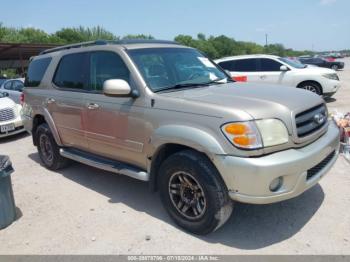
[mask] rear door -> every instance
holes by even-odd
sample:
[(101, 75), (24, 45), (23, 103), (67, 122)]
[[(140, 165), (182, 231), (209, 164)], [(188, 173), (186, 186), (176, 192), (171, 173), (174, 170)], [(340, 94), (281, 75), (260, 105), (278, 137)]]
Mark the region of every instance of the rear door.
[(239, 81), (244, 80), (250, 82), (260, 82), (260, 80), (258, 76), (257, 68), (258, 64), (257, 63), (257, 59), (253, 58), (248, 58), (244, 59), (238, 59), (222, 62), (218, 64), (224, 69), (230, 71), (231, 76), (235, 79)]
[(88, 144), (86, 139), (84, 118), (83, 115), (86, 103), (85, 98), (85, 94), (88, 90), (88, 70), (89, 66), (88, 53), (75, 53), (66, 55), (61, 58), (53, 78), (53, 84), (54, 88), (50, 90), (49, 97), (47, 97), (47, 107), (55, 123), (62, 141), (64, 145), (73, 147), (85, 150), (88, 149)]

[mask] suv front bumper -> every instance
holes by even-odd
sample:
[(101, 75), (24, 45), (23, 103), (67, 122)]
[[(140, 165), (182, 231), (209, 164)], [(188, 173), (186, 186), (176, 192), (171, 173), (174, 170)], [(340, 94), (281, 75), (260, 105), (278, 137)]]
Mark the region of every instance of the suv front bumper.
[[(336, 161), (339, 151), (339, 130), (331, 120), (327, 133), (314, 142), (302, 148), (291, 149), (260, 157), (245, 158), (226, 155), (216, 155), (214, 158), (214, 163), (222, 176), (228, 188), (230, 197), (234, 200), (241, 202), (256, 204), (265, 204), (277, 202), (292, 198), (299, 195), (316, 184), (330, 169)], [(271, 192), (269, 188), (272, 181), (279, 177), (283, 177), (283, 183), (280, 189), (275, 192)]]

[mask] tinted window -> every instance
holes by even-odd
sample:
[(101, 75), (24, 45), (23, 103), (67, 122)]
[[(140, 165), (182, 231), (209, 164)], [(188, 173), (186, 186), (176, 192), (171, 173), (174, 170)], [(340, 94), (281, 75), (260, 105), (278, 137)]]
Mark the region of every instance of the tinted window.
[(103, 84), (105, 80), (112, 79), (121, 79), (129, 82), (129, 78), (130, 74), (128, 69), (120, 57), (116, 53), (110, 52), (95, 52), (90, 54), (90, 89), (99, 91), (103, 89)]
[(4, 89), (11, 90), (12, 90), (12, 81), (9, 81), (4, 84)]
[(220, 62), (219, 65), (224, 69), (230, 71), (236, 71), (235, 68), (235, 62), (234, 60), (232, 61), (228, 61)]
[(47, 58), (37, 59), (30, 62), (32, 63), (30, 63), (26, 79), (25, 80), (25, 86), (34, 87), (40, 86), (39, 85), (45, 73), (47, 68), (51, 61), (51, 58), (49, 57)]
[(256, 72), (257, 70), (257, 59), (244, 59), (240, 60), (236, 60), (235, 63), (235, 71), (242, 72)]
[(260, 58), (260, 70), (258, 71), (280, 71), (280, 68), (282, 64), (278, 62), (271, 59), (262, 58), (261, 60)]
[(88, 59), (89, 56), (88, 53), (78, 53), (74, 54), (67, 55), (62, 57), (58, 67), (55, 74), (53, 82), (54, 82), (56, 86), (64, 88), (79, 89), (88, 89)]

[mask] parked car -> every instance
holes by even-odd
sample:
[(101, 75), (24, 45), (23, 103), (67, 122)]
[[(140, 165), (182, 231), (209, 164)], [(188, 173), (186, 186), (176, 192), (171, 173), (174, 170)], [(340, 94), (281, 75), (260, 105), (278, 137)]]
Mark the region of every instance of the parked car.
[(8, 136), (17, 134), (25, 131), (22, 120), (21, 116), (21, 112), (22, 106), (18, 104), (17, 105), (14, 101), (7, 97), (9, 95), (5, 92), (1, 93), (0, 91), (0, 138), (6, 137)]
[(33, 59), (30, 63), (24, 91), (23, 115), (26, 129), (31, 133), (42, 163), (51, 171), (65, 167), (70, 159), (105, 170), (129, 176), (149, 183), (152, 190), (159, 190), (164, 207), (176, 224), (195, 234), (205, 234), (220, 228), (230, 216), (233, 209), (233, 200), (247, 203), (264, 204), (276, 202), (296, 197), (316, 184), (328, 171), (337, 159), (339, 144), (339, 130), (332, 121), (328, 121), (327, 108), (322, 98), (310, 92), (294, 88), (265, 85), (258, 88), (256, 84), (234, 83), (228, 74), (197, 50), (174, 42), (150, 40), (108, 42), (100, 41), (65, 46), (48, 50)]
[(20, 78), (16, 79), (11, 79), (4, 81), (4, 82), (0, 87), (0, 92), (5, 92), (9, 94), (9, 98), (10, 98), (18, 104), (20, 103), (20, 98), (23, 91), (24, 85), (24, 78)]
[[(231, 76), (235, 78), (245, 76), (247, 82), (257, 83), (276, 84), (286, 86), (290, 86), (305, 89), (326, 97), (329, 97), (336, 93), (340, 86), (340, 82), (337, 74), (333, 70), (315, 67), (308, 67), (296, 61), (276, 56), (268, 55), (246, 55), (242, 56), (238, 56), (228, 57), (216, 60), (215, 62), (224, 69), (230, 72)], [(258, 89), (260, 86), (256, 86)]]
[(304, 64), (306, 64), (315, 65), (320, 67), (329, 68), (335, 70), (343, 69), (345, 64), (343, 63), (345, 62), (340, 62), (335, 60), (331, 60), (323, 58), (311, 58), (303, 59), (305, 58), (300, 58), (299, 61)]

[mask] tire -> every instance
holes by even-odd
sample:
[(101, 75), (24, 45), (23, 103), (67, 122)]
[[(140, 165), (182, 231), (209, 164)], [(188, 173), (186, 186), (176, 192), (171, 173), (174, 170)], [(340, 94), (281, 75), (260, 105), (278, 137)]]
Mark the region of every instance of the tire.
[(210, 161), (203, 155), (195, 151), (189, 150), (183, 150), (169, 157), (161, 164), (158, 175), (158, 182), (161, 199), (164, 206), (170, 216), (176, 224), (188, 231), (195, 234), (204, 235), (213, 232), (223, 225), (229, 218), (233, 209), (233, 201), (229, 198), (227, 189), (221, 177), (216, 169)]
[(303, 83), (297, 87), (300, 88), (301, 88), (312, 92), (319, 95), (322, 95), (322, 89), (320, 85), (318, 83), (314, 82), (305, 82)]
[(339, 69), (338, 65), (332, 65), (331, 68), (332, 69), (336, 71)]
[(37, 148), (39, 153), (40, 158), (45, 167), (46, 167), (51, 170), (57, 170), (62, 168), (68, 165), (69, 161), (69, 160), (61, 156), (59, 152), (59, 147), (56, 143), (49, 127), (46, 123), (40, 125), (37, 129), (36, 134), (36, 138), (38, 142), (37, 144)]

